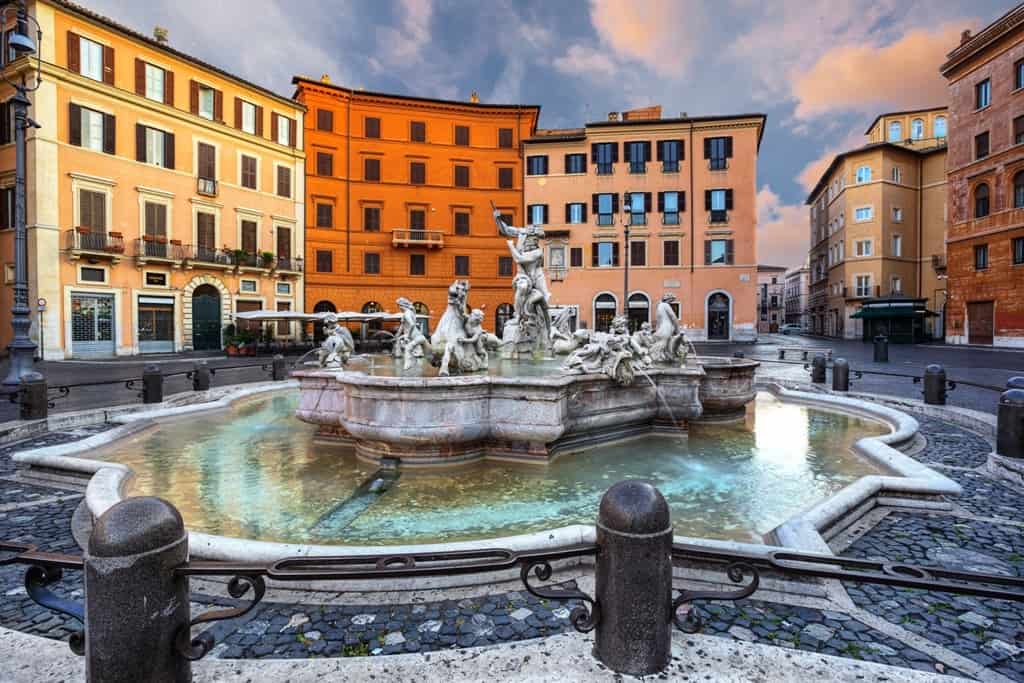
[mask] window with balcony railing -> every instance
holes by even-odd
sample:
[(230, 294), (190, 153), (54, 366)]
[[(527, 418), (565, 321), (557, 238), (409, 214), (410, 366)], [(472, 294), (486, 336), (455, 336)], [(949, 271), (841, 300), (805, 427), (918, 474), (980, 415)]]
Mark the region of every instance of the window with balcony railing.
[(592, 146), (592, 160), (595, 165), (597, 175), (609, 175), (613, 173), (614, 165), (618, 159), (618, 143), (612, 143), (594, 143)]

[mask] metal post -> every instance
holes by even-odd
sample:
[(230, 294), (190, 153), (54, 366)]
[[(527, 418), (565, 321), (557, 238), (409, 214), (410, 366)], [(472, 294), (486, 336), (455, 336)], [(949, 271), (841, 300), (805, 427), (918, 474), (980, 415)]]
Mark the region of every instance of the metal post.
[(849, 392), (849, 364), (844, 358), (839, 358), (834, 361), (832, 369), (832, 387), (833, 391), (845, 392)]
[(942, 365), (932, 364), (926, 367), (924, 377), (924, 403), (934, 405), (945, 405), (947, 396), (947, 382), (946, 373)]
[(281, 381), (285, 380), (287, 376), (286, 363), (283, 355), (278, 354), (274, 356), (272, 366), (272, 377), (273, 381)]
[(143, 404), (158, 403), (163, 402), (163, 377), (158, 365), (152, 364), (145, 366), (142, 377), (143, 389)]
[(657, 673), (667, 666), (671, 657), (672, 568), (671, 561), (672, 530), (668, 505), (659, 491), (651, 484), (634, 479), (614, 484), (602, 497), (597, 518), (596, 600), (601, 610), (596, 628), (594, 657), (617, 673), (639, 676)]
[(191, 664), (175, 648), (176, 633), (188, 626), (190, 617), (188, 578), (175, 575), (173, 570), (188, 558), (188, 539), (181, 516), (171, 504), (156, 497), (132, 497), (116, 504), (99, 517), (93, 528), (84, 559), (86, 668), (87, 681), (98, 683), (126, 683), (140, 681), (155, 683), (181, 683), (191, 680)]
[(200, 360), (195, 362), (192, 373), (193, 391), (204, 391), (209, 389), (211, 384), (211, 374), (206, 360)]
[(811, 379), (812, 383), (820, 384), (824, 384), (826, 380), (827, 362), (823, 354), (816, 354), (812, 360), (811, 367)]
[(27, 420), (45, 419), (48, 414), (48, 393), (47, 382), (41, 373), (30, 371), (21, 377), (19, 388), (19, 395), (20, 419)]
[(1007, 381), (1006, 388), (1009, 389), (1024, 389), (1024, 376), (1016, 376), (1011, 378)]
[(626, 316), (628, 325), (629, 311), (629, 276), (630, 254), (630, 227), (628, 221), (632, 218), (628, 212), (629, 208), (627, 205), (627, 216), (631, 217), (627, 218), (624, 227), (625, 240), (624, 267), (624, 287), (623, 314)]
[(733, 353), (733, 357), (738, 359), (742, 359), (745, 358), (745, 353), (741, 351), (738, 351)]
[(1001, 456), (1012, 458), (1024, 459), (1024, 388), (1011, 388), (1001, 394), (998, 406), (997, 421), (997, 434), (996, 453)]
[(885, 363), (889, 362), (888, 355), (888, 338), (883, 335), (878, 335), (874, 337), (874, 357), (873, 359), (875, 363)]

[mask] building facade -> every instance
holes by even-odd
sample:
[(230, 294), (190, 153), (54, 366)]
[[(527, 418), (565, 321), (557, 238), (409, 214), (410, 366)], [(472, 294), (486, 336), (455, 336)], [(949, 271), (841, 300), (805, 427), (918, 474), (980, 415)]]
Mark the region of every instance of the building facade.
[[(571, 307), (577, 323), (599, 330), (606, 330), (614, 314), (628, 310), (632, 328), (653, 320), (656, 306), (666, 292), (674, 295), (680, 319), (690, 339), (746, 341), (756, 339), (756, 162), (766, 116), (759, 114), (713, 117), (662, 118), (660, 106), (610, 116), (608, 121), (589, 123), (578, 129), (541, 131), (526, 142), (526, 220), (544, 227), (552, 307)], [(624, 269), (629, 260), (629, 293), (625, 294)], [(625, 244), (625, 224), (630, 226), (630, 244)]]
[[(866, 132), (868, 143), (836, 156), (806, 200), (810, 208), (809, 294), (808, 309), (810, 333), (849, 339), (867, 339), (883, 333), (895, 341), (918, 341), (942, 337), (945, 296), (945, 250), (946, 214), (945, 165), (947, 132), (950, 126), (945, 107), (891, 113), (878, 116)], [(863, 303), (879, 299), (891, 300), (893, 307), (873, 307), (870, 314), (860, 312)], [(914, 298), (926, 299), (927, 309), (909, 304)]]
[(297, 77), (295, 98), (309, 109), (306, 132), (308, 158), (307, 177), (307, 306), (314, 311), (395, 311), (395, 300), (402, 295), (413, 301), (418, 313), (428, 315), (432, 328), (446, 308), (448, 288), (456, 278), (470, 281), (469, 305), (485, 309), (485, 328), (500, 331), (512, 312), (514, 267), (504, 238), (498, 234), (491, 203), (513, 224), (523, 225), (522, 141), (535, 131), (540, 107), (445, 101), (360, 91), (333, 85), (326, 78), (315, 80)]
[(1024, 86), (1024, 6), (1017, 7), (972, 37), (967, 31), (960, 45), (950, 53), (941, 71), (949, 83), (951, 130), (948, 161), (948, 189), (950, 212), (950, 227), (947, 246), (949, 295), (946, 342), (1024, 348), (1024, 141), (1024, 114), (1019, 95)]
[(784, 297), (785, 293), (785, 267), (762, 265), (757, 266), (757, 301), (758, 333), (774, 333), (779, 331), (779, 327), (785, 323)]
[(809, 269), (806, 264), (799, 267), (791, 269), (785, 273), (784, 310), (785, 324), (799, 324), (804, 332), (810, 332), (809, 301)]
[[(57, 359), (221, 348), (225, 329), (237, 311), (257, 309), (303, 309), (303, 106), (175, 50), (162, 40), (150, 38), (72, 4), (53, 0), (36, 0), (29, 8), (42, 26), (42, 84), (33, 94), (30, 116), (41, 126), (27, 133), (27, 216), (29, 251), (30, 301), (35, 304), (31, 335), (47, 359)], [(0, 240), (5, 259), (5, 280), (0, 308), (8, 315), (13, 294), (13, 144), (0, 146), (0, 181), (4, 218)], [(35, 64), (24, 58), (3, 66), (9, 73), (31, 74)], [(289, 339), (301, 334), (296, 326), (280, 325), (276, 334)], [(12, 331), (6, 321), (0, 325), (0, 344), (8, 343)]]

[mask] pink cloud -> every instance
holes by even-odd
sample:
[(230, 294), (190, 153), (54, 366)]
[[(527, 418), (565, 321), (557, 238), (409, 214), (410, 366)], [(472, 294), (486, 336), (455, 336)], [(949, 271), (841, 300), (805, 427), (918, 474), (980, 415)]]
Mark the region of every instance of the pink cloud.
[(619, 65), (604, 51), (576, 44), (569, 47), (565, 54), (554, 59), (552, 63), (557, 70), (567, 74), (598, 79), (613, 78), (619, 71)]
[(831, 163), (835, 156), (867, 144), (867, 138), (863, 134), (863, 128), (858, 127), (849, 133), (837, 144), (828, 146), (819, 156), (806, 164), (798, 174), (796, 180), (806, 192), (810, 192), (818, 182), (821, 176)]
[(779, 196), (767, 185), (763, 185), (756, 197), (758, 213), (758, 262), (765, 265), (796, 266), (805, 262), (809, 245), (809, 221), (807, 208), (802, 204), (784, 204)]
[(634, 0), (627, 2), (620, 0), (591, 0), (591, 22), (603, 42), (620, 58), (638, 61), (662, 75), (677, 77), (697, 53), (706, 24), (704, 6), (699, 0)]

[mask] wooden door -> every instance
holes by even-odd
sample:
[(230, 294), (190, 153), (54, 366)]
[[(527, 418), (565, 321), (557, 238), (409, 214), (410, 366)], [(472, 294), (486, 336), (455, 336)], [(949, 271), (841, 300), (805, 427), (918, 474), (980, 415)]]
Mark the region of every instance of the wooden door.
[(994, 301), (968, 303), (968, 344), (992, 345), (994, 332)]

